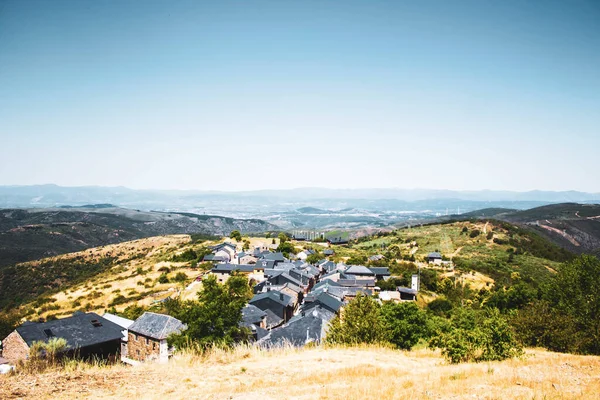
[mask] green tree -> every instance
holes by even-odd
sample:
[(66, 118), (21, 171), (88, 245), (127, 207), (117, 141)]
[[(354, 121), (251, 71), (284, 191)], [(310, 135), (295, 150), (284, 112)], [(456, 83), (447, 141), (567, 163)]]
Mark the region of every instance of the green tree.
[(235, 240), (238, 242), (242, 240), (242, 236), (239, 230), (233, 230), (230, 234), (230, 238)]
[(323, 254), (317, 252), (317, 253), (312, 254), (310, 255), (306, 258), (306, 262), (310, 264), (315, 264), (317, 263), (324, 258)]
[(381, 308), (381, 315), (382, 323), (386, 340), (398, 348), (409, 350), (422, 338), (428, 338), (427, 321), (427, 315), (413, 302), (399, 303), (385, 302)]
[(347, 306), (340, 311), (340, 314), (333, 318), (326, 339), (328, 343), (353, 345), (361, 343), (371, 344), (381, 342), (385, 340), (385, 336), (380, 315), (380, 307), (378, 303), (371, 298), (359, 292), (355, 299), (349, 302)]
[(284, 243), (288, 241), (288, 237), (284, 232), (280, 232), (282, 233), (279, 233), (278, 237), (280, 241), (280, 244)]
[(546, 294), (547, 300), (560, 312), (574, 319), (577, 329), (585, 334), (586, 340), (579, 351), (590, 354), (600, 354), (600, 260), (593, 256), (584, 255), (570, 262), (563, 264)]
[(278, 247), (277, 251), (282, 253), (287, 257), (291, 254), (295, 254), (295, 249), (292, 243), (290, 242), (281, 242)]
[(244, 240), (243, 246), (242, 250), (243, 248), (244, 251), (249, 250), (250, 246), (250, 241), (248, 240)]
[(490, 361), (498, 361), (522, 355), (522, 347), (508, 322), (497, 309), (487, 309), (481, 313), (470, 309), (457, 309), (451, 320), (451, 326), (444, 331), (440, 331), (430, 341), (430, 347), (440, 348), (444, 356), (452, 363)]
[(198, 294), (198, 301), (183, 301), (173, 300), (164, 305), (167, 312), (187, 324), (188, 329), (177, 335), (173, 335), (168, 339), (170, 343), (180, 348), (196, 344), (200, 350), (204, 350), (213, 345), (229, 347), (236, 343), (247, 339), (249, 333), (246, 329), (239, 326), (242, 319), (242, 309), (251, 297), (252, 293), (247, 278), (242, 275), (234, 274), (222, 285), (217, 282), (216, 277), (211, 276), (204, 280), (202, 289)]

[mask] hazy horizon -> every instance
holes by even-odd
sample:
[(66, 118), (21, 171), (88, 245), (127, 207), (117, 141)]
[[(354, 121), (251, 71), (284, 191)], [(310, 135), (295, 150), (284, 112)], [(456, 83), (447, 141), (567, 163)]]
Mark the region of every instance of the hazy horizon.
[(0, 185), (29, 185), (50, 182), (63, 186), (117, 186), (145, 190), (249, 191), (319, 187), (331, 189), (430, 188), (434, 190), (563, 191), (600, 192), (598, 161), (592, 152), (600, 147), (600, 3), (595, 1), (482, 2), (473, 0), (413, 2), (357, 1), (251, 2), (147, 1), (4, 1), (0, 3), (0, 134), (3, 145), (0, 160)]

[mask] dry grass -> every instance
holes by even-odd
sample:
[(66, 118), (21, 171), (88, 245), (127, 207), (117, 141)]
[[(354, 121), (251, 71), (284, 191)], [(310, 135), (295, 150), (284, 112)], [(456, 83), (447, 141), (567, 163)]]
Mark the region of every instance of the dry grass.
[(559, 354), (538, 350), (529, 350), (523, 359), (492, 363), (449, 365), (436, 353), (429, 350), (401, 352), (379, 347), (345, 348), (282, 349), (269, 352), (247, 347), (241, 347), (232, 352), (215, 351), (207, 357), (180, 354), (167, 365), (144, 365), (136, 368), (121, 366), (106, 367), (77, 365), (66, 371), (54, 371), (39, 375), (20, 374), (0, 377), (0, 399), (23, 398), (52, 399), (95, 398), (192, 399), (315, 399), (414, 399), (418, 398), (483, 399), (585, 399), (596, 398), (600, 392), (600, 358)]

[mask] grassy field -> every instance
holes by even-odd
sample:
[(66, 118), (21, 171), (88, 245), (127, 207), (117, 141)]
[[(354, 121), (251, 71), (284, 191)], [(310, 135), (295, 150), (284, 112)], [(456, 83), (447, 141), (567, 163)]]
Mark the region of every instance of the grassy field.
[(178, 399), (421, 399), (596, 399), (600, 389), (600, 357), (567, 355), (531, 349), (520, 359), (489, 363), (449, 365), (435, 352), (423, 349), (406, 352), (379, 347), (284, 349), (269, 351), (245, 347), (240, 347), (231, 352), (216, 351), (205, 357), (178, 354), (168, 365), (148, 364), (137, 367), (114, 366), (103, 367), (75, 364), (62, 371), (55, 370), (37, 375), (24, 373), (8, 376), (0, 376), (0, 398), (73, 399), (83, 398), (106, 399), (113, 398)]

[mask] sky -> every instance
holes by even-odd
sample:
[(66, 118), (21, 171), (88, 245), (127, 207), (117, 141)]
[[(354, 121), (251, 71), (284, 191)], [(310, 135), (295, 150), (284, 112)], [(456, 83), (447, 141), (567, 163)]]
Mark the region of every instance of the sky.
[(303, 0), (245, 1), (0, 0), (0, 185), (58, 184), (65, 186), (124, 186), (136, 189), (248, 190), (306, 187), (349, 188), (427, 188), (461, 190), (577, 190), (600, 193), (600, 2), (595, 0), (469, 1), (351, 1)]

